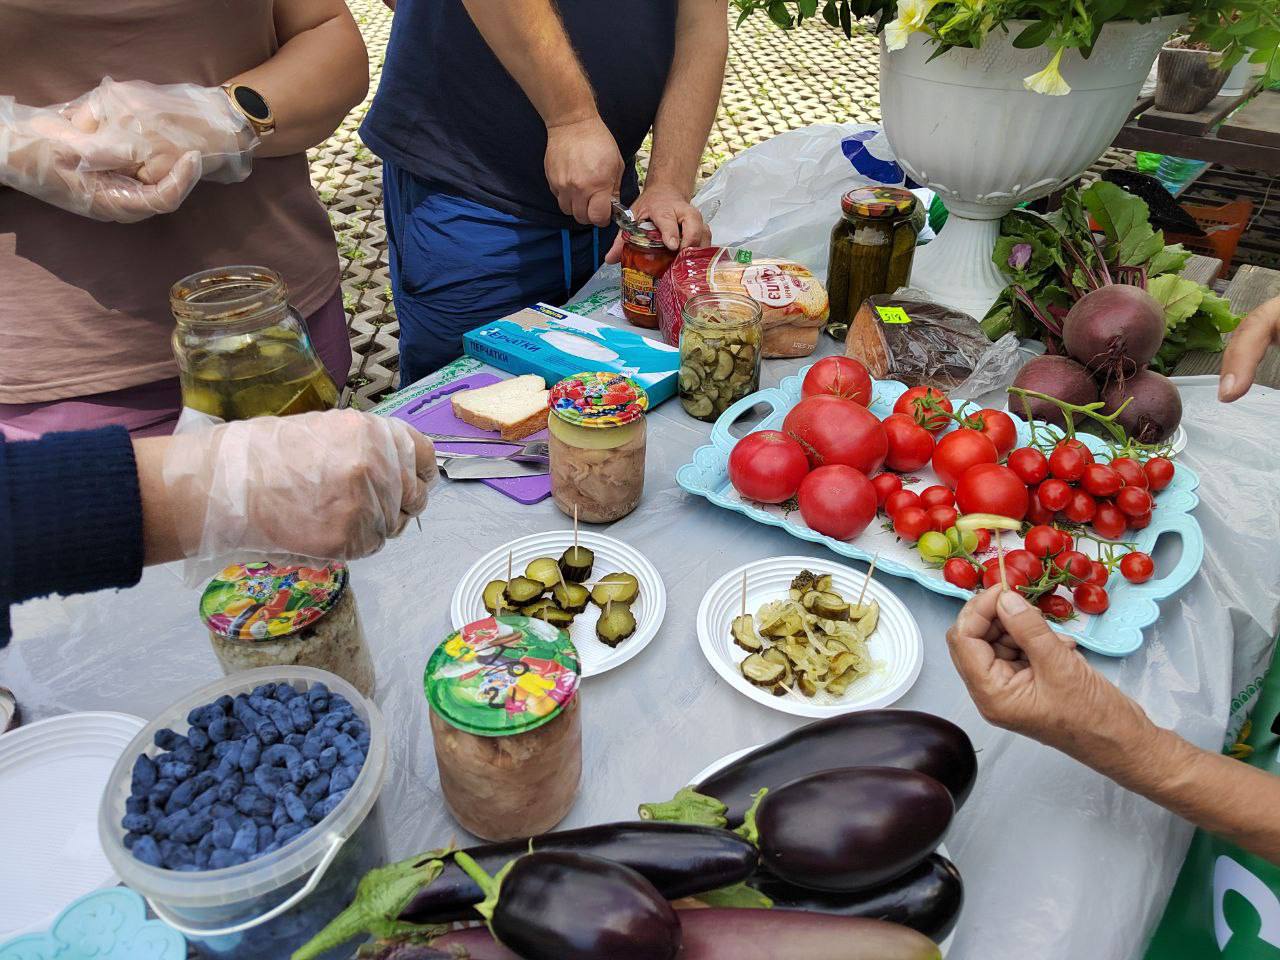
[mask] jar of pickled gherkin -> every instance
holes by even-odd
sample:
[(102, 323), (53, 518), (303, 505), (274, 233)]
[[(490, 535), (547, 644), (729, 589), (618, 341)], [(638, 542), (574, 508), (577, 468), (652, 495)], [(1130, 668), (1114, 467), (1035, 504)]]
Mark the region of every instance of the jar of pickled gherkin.
[(277, 272), (260, 266), (230, 266), (201, 271), (179, 281), (170, 290), (171, 309), (177, 323), (173, 336), (184, 406), (230, 421), (266, 415), (282, 415), (337, 408), (340, 394), (313, 347), (303, 318), (288, 301), (286, 284)]
[(683, 408), (690, 415), (700, 420), (713, 421), (736, 401), (758, 390), (763, 329), (761, 308), (755, 300), (742, 294), (727, 292), (704, 292), (689, 298), (683, 306), (680, 346), (679, 393)]
[(842, 199), (842, 218), (834, 227), (831, 236), (827, 287), (830, 311), (825, 330), (832, 337), (843, 341), (857, 312), (868, 297), (881, 294), (891, 294), (909, 282), (920, 227), (915, 217), (918, 205), (916, 196), (906, 189), (891, 187), (864, 187), (847, 192)]
[(616, 372), (585, 372), (563, 379), (550, 390), (548, 423), (550, 470), (553, 500), (565, 514), (590, 523), (609, 523), (634, 511), (642, 496), (645, 469), (647, 392), (634, 381)]

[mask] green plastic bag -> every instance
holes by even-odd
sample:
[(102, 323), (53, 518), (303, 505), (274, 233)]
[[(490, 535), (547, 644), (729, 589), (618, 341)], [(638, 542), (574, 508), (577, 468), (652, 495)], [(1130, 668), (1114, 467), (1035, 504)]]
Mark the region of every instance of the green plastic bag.
[[(1280, 867), (1205, 832), (1197, 830), (1163, 916), (1144, 956), (1149, 960), (1280, 960)], [(1234, 722), (1230, 728), (1239, 731), (1238, 739), (1227, 751), (1241, 761), (1280, 776), (1280, 736), (1271, 731), (1280, 710), (1280, 658), (1274, 658), (1267, 674), (1251, 683), (1232, 703), (1233, 715), (1252, 703), (1252, 718), (1242, 726)]]

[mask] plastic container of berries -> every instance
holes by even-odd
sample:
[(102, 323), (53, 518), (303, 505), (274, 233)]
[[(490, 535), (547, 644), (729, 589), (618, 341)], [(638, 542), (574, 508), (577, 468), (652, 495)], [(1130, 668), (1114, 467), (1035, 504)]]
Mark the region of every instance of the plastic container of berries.
[[(197, 690), (162, 712), (131, 741), (112, 771), (99, 810), (99, 836), (107, 858), (123, 882), (145, 897), (157, 917), (189, 938), (201, 956), (253, 960), (279, 960), (304, 943), (351, 901), (359, 878), (386, 860), (385, 842), (376, 804), (387, 774), (388, 750), (384, 719), (375, 705), (339, 676), (309, 667), (269, 667), (237, 673)], [(322, 955), (327, 960), (350, 956), (340, 947)]]

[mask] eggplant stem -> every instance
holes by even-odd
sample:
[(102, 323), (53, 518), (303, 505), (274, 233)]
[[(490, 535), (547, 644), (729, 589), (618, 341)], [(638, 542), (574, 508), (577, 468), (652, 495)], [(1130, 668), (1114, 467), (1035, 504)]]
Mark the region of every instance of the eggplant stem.
[(641, 820), (649, 820), (682, 823), (723, 828), (728, 826), (726, 805), (715, 798), (701, 794), (691, 787), (684, 787), (670, 801), (640, 804), (638, 813)]
[(506, 864), (491, 878), (470, 855), (460, 850), (453, 854), (454, 861), (477, 885), (486, 896), (485, 900), (475, 905), (474, 909), (485, 919), (492, 933), (491, 921), (499, 899), (501, 884), (516, 862), (515, 858)]
[(759, 847), (759, 833), (757, 821), (758, 808), (768, 792), (768, 788), (762, 788), (752, 795), (752, 804), (747, 810), (742, 824), (735, 832), (746, 839), (754, 845)]
[(730, 886), (698, 894), (692, 898), (708, 907), (770, 909), (774, 906), (772, 899), (743, 881)]

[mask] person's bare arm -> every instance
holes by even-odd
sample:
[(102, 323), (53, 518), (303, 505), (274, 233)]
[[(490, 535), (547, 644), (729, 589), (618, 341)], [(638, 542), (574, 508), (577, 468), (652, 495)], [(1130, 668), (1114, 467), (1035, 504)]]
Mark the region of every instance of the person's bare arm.
[(265, 139), (254, 153), (264, 157), (291, 155), (302, 151), (328, 138), (351, 109), (365, 97), (368, 89), (368, 61), (364, 42), (344, 0), (274, 0), (275, 29), (281, 44), (274, 57), (232, 79), (259, 90), (271, 108), (277, 123), (275, 134)]
[(1229, 340), (1222, 359), (1219, 396), (1223, 402), (1232, 402), (1247, 393), (1253, 383), (1257, 368), (1270, 346), (1280, 347), (1280, 297), (1276, 297), (1257, 307), (1246, 316)]
[(463, 0), (464, 6), (485, 41), (531, 102), (546, 126), (549, 137), (544, 163), (548, 182), (563, 212), (581, 222), (605, 226), (611, 219), (610, 201), (618, 192), (624, 165), (617, 144), (598, 112), (593, 91), (551, 0)]
[(1280, 778), (1220, 755), (1195, 747), (1172, 731), (1156, 726), (1139, 706), (1094, 669), (1069, 640), (1054, 633), (1039, 612), (1015, 592), (1004, 593), (997, 587), (978, 595), (965, 606), (947, 637), (952, 658), (978, 709), (989, 722), (1037, 740), (1059, 750), (1200, 827), (1273, 862), (1280, 863)]

